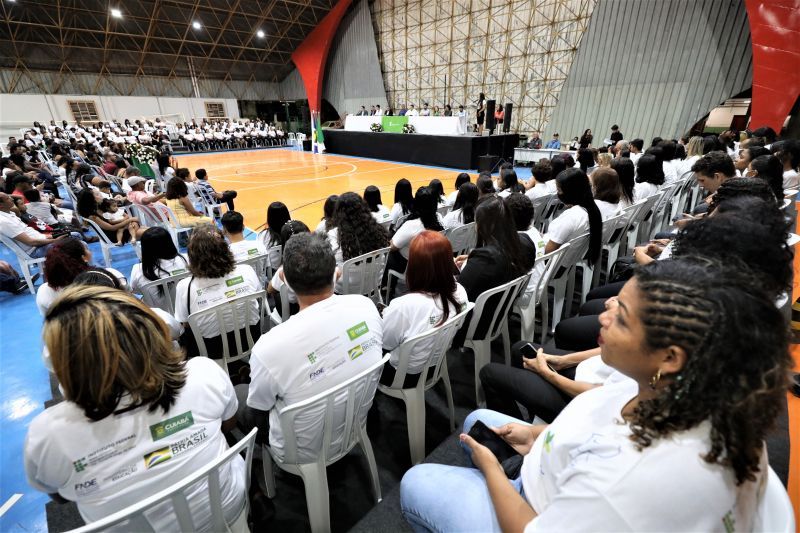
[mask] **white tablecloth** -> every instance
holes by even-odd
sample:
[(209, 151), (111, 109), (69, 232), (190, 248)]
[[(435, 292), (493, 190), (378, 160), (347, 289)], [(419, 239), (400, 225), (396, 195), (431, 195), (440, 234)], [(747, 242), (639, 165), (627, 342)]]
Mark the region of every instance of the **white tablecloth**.
[[(408, 118), (409, 124), (413, 125), (417, 133), (421, 134), (436, 135), (461, 135), (466, 133), (466, 117), (432, 117), (410, 116)], [(372, 124), (381, 122), (382, 117), (374, 116), (363, 116), (347, 115), (345, 123), (345, 131), (352, 131), (369, 132)]]
[(535, 149), (516, 147), (514, 150), (514, 161), (532, 162), (536, 162), (542, 159), (549, 159), (558, 154), (569, 153), (575, 156), (575, 152), (569, 152), (560, 150), (543, 148), (541, 149)]

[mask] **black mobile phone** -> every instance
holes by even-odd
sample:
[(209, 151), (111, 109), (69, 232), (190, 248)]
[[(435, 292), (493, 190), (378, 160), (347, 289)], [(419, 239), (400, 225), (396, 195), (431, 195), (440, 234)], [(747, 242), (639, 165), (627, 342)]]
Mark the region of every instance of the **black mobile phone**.
[(468, 434), (479, 443), (487, 447), (497, 458), (501, 463), (507, 459), (518, 455), (518, 452), (487, 426), (479, 420), (474, 423)]
[[(528, 359), (535, 359), (537, 356), (537, 350), (531, 343), (527, 343), (520, 348), (520, 352), (522, 356)], [(548, 363), (546, 364), (551, 371), (556, 372), (556, 370)]]

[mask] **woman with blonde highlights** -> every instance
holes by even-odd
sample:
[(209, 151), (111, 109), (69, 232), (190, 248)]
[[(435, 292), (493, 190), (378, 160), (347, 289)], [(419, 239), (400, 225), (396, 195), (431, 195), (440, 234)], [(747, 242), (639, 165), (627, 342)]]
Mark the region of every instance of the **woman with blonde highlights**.
[[(210, 359), (198, 358), (185, 362), (182, 353), (174, 349), (165, 322), (137, 299), (125, 292), (104, 287), (75, 285), (66, 288), (47, 311), (43, 336), (66, 400), (38, 415), (30, 425), (24, 448), (25, 468), (30, 485), (57, 498), (76, 502), (85, 522), (93, 522), (116, 512), (166, 488), (219, 457), (229, 448), (222, 432), (232, 428), (238, 404), (232, 384), (222, 369)], [(245, 505), (245, 463), (239, 458), (223, 466), (220, 473), (223, 505), (228, 523), (233, 523)], [(189, 493), (189, 508), (199, 530), (211, 529), (209, 505), (206, 487), (199, 485)], [(156, 530), (176, 530), (174, 513), (156, 511), (150, 516)]]

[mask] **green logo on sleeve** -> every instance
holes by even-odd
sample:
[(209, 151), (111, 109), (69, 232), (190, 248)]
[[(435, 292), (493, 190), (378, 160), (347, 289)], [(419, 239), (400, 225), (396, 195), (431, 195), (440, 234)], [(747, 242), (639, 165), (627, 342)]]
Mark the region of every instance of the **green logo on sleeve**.
[(191, 411), (189, 411), (150, 426), (150, 430), (153, 441), (160, 440), (191, 426), (194, 424), (193, 416)]
[(258, 255), (259, 252), (257, 248), (252, 248), (254, 249), (249, 249), (248, 252), (247, 252), (249, 256), (253, 256)]
[(233, 278), (225, 280), (225, 282), (227, 287), (230, 287), (244, 282), (243, 276), (238, 276)]
[(550, 431), (547, 431), (547, 432), (545, 436), (544, 446), (543, 444), (544, 450), (548, 453), (550, 453), (552, 448), (551, 444), (554, 437), (554, 433), (553, 435)]
[(369, 332), (368, 326), (367, 326), (366, 322), (362, 322), (348, 329), (347, 332), (350, 340), (353, 340)]

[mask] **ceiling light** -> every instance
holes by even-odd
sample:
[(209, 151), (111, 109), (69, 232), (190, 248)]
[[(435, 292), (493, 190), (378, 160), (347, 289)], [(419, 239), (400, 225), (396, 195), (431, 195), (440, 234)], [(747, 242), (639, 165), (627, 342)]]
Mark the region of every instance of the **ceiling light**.
[(192, 24), (192, 27), (197, 30), (201, 29), (202, 28), (202, 24), (198, 21), (194, 21)]
[(265, 32), (264, 31), (259, 29), (256, 33), (257, 37), (262, 38), (266, 37), (265, 36)]
[(111, 9), (111, 16), (115, 18), (122, 18), (122, 12), (118, 9)]

